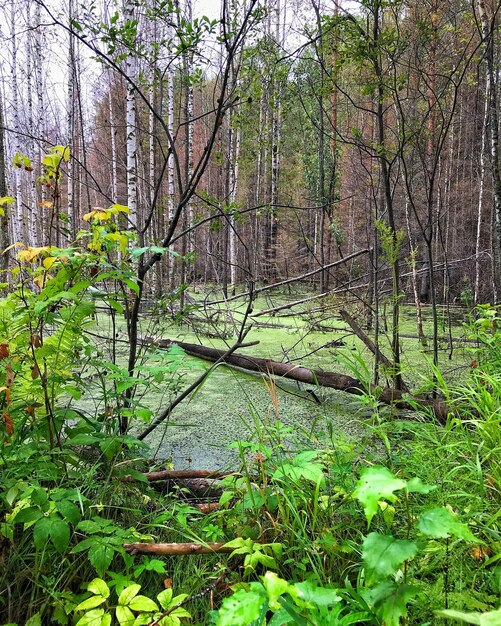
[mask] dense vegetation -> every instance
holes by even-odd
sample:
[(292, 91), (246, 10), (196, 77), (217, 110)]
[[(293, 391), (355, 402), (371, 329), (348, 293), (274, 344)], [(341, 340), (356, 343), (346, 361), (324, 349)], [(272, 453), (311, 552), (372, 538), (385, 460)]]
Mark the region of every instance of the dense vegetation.
[[(9, 39), (1, 54), (10, 76), (0, 103), (0, 622), (6, 625), (119, 626), (193, 624), (223, 626), (346, 625), (393, 626), (463, 623), (501, 625), (501, 330), (499, 326), (501, 265), (501, 186), (498, 135), (498, 7), (496, 2), (374, 0), (294, 7), (275, 1), (223, 2), (219, 19), (194, 16), (191, 2), (150, 1), (90, 5), (9, 1), (2, 26), (8, 25)], [(66, 128), (48, 85), (52, 79), (46, 60), (59, 53), (50, 37), (63, 33), (68, 50)], [(102, 73), (92, 100), (84, 95), (96, 68)]]

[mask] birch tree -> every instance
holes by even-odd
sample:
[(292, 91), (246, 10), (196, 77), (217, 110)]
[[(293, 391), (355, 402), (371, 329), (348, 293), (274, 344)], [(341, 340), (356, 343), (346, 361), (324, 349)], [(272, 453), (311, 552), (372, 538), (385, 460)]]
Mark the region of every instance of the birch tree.
[(124, 6), (125, 26), (125, 31), (127, 46), (127, 55), (125, 65), (125, 74), (127, 79), (126, 88), (126, 161), (127, 183), (127, 205), (130, 211), (129, 218), (133, 228), (137, 228), (139, 224), (137, 205), (138, 194), (137, 189), (137, 123), (136, 100), (136, 80), (134, 50), (134, 45), (136, 38), (137, 21), (135, 17), (135, 6), (132, 0), (125, 0)]
[(494, 300), (498, 301), (501, 294), (501, 178), (500, 165), (498, 100), (497, 89), (497, 76), (494, 55), (497, 11), (490, 12), (484, 0), (476, 0), (476, 8), (478, 12), (482, 37), (485, 50), (485, 67), (487, 87), (488, 117), (487, 131), (489, 140), (490, 169), (492, 178), (493, 200), (494, 226), (493, 240), (495, 244), (493, 248), (493, 256), (494, 266), (493, 278)]

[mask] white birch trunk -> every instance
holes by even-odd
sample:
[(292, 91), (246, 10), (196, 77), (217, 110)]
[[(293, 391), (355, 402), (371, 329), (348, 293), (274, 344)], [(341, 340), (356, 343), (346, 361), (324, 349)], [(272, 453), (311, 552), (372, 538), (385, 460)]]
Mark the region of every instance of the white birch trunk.
[(480, 284), (480, 255), (483, 209), (483, 205), (485, 189), (486, 152), (488, 116), (488, 104), (489, 100), (488, 85), (486, 82), (484, 117), (482, 128), (482, 134), (480, 160), (480, 178), (478, 202), (477, 215), (477, 227), (475, 253), (475, 273), (474, 296), (474, 304), (478, 304), (479, 300)]
[[(45, 110), (43, 80), (43, 34), (41, 26), (41, 7), (39, 3), (35, 3), (35, 21), (36, 29), (35, 33), (34, 50), (35, 75), (36, 95), (37, 102), (36, 107), (37, 112), (36, 121), (36, 135), (38, 139), (36, 143), (36, 157), (34, 170), (35, 180), (41, 173), (41, 167), (42, 151), (40, 138), (46, 136), (45, 129)], [(44, 231), (43, 224), (50, 224), (51, 209), (43, 206), (46, 195), (44, 186), (37, 195), (38, 199), (42, 204), (37, 213), (43, 218), (38, 220), (38, 239), (41, 244), (47, 243), (50, 237), (50, 233)]]
[[(26, 40), (26, 54), (27, 74), (26, 78), (28, 113), (27, 127), (28, 131), (28, 154), (32, 160), (34, 157), (34, 139), (35, 133), (33, 111), (33, 49), (32, 51), (33, 26), (30, 7), (30, 3), (27, 3), (26, 8), (27, 35)], [(30, 194), (28, 220), (29, 239), (29, 243), (32, 247), (37, 245), (37, 238), (36, 219), (38, 208), (38, 202), (36, 186), (36, 179), (33, 171), (29, 173), (30, 183)]]
[[(174, 54), (171, 43), (171, 49), (168, 59), (167, 82), (167, 96), (168, 100), (167, 107), (167, 125), (170, 145), (168, 146), (169, 152), (167, 166), (167, 186), (167, 211), (168, 223), (170, 224), (174, 216), (175, 173), (174, 152), (174, 77), (175, 73), (174, 66)], [(168, 279), (170, 284), (173, 284), (174, 272), (174, 256), (169, 254), (168, 261)], [(168, 29), (168, 38), (172, 43), (174, 39), (174, 29), (171, 23)]]
[[(11, 0), (10, 26), (11, 32), (11, 77), (12, 99), (13, 109), (12, 114), (14, 133), (14, 153), (21, 152), (20, 132), (19, 103), (18, 83), (17, 70), (18, 58), (16, 24), (17, 17), (16, 13), (14, 0)], [(22, 184), (22, 168), (15, 168), (15, 189), (16, 205), (14, 215), (12, 222), (12, 242), (27, 243), (25, 223), (25, 215), (23, 203)]]
[[(126, 161), (127, 183), (127, 204), (130, 212), (129, 217), (130, 222), (133, 229), (138, 228), (139, 224), (137, 210), (137, 118), (134, 81), (135, 75), (135, 64), (132, 51), (128, 51), (125, 67), (126, 75), (129, 79), (126, 86)], [(126, 0), (125, 5), (125, 16), (128, 21), (134, 21), (134, 5), (130, 0)]]
[[(74, 238), (76, 234), (76, 230), (74, 206), (74, 156), (75, 113), (75, 43), (73, 35), (69, 31), (68, 51), (69, 49), (68, 62), (68, 86), (67, 119), (67, 140), (66, 142), (70, 149), (70, 159), (68, 163), (67, 196), (67, 211), (70, 222), (70, 239)], [(74, 15), (74, 0), (68, 0), (68, 17), (70, 26)]]
[(238, 184), (240, 146), (240, 127), (232, 132), (232, 141), (233, 145), (230, 155), (232, 162), (230, 165), (230, 202), (232, 209), (232, 213), (230, 217), (229, 250), (230, 274), (231, 289), (233, 294), (235, 293), (237, 281), (237, 241), (236, 226), (233, 212), (236, 207)]
[(112, 203), (118, 203), (117, 180), (117, 162), (116, 129), (112, 95), (112, 87), (111, 76), (108, 95), (108, 106), (110, 129), (112, 170), (111, 173), (111, 187)]

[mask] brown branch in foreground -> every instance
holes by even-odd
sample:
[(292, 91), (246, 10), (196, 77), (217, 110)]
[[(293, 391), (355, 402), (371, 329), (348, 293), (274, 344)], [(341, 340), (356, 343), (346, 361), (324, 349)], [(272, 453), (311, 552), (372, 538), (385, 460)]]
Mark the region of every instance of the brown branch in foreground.
[(134, 554), (144, 554), (167, 555), (172, 556), (179, 555), (202, 554), (227, 553), (233, 552), (234, 548), (228, 547), (223, 543), (219, 542), (208, 542), (204, 544), (194, 543), (138, 543), (124, 544), (122, 546), (127, 553)]
[[(167, 348), (174, 343), (180, 346), (187, 354), (213, 362), (223, 362), (227, 365), (261, 373), (267, 375), (280, 376), (308, 384), (331, 388), (355, 395), (363, 395), (368, 391), (365, 385), (357, 379), (345, 374), (311, 369), (290, 363), (286, 363), (240, 354), (229, 354), (225, 351), (205, 346), (167, 339), (163, 339), (156, 342), (157, 347)], [(378, 399), (381, 403), (394, 406), (401, 409), (428, 408), (441, 422), (445, 422), (450, 409), (442, 399), (436, 399), (410, 395), (400, 390), (389, 388), (380, 389), (371, 386), (370, 391), (377, 392)]]
[[(225, 472), (209, 470), (197, 470), (193, 469), (183, 470), (164, 470), (149, 472), (143, 474), (148, 481), (152, 482), (164, 480), (170, 480), (181, 479), (179, 480), (202, 478), (215, 478), (213, 479), (222, 478), (228, 476), (231, 472)], [(125, 482), (135, 482), (138, 480), (133, 476), (126, 476), (124, 479)]]

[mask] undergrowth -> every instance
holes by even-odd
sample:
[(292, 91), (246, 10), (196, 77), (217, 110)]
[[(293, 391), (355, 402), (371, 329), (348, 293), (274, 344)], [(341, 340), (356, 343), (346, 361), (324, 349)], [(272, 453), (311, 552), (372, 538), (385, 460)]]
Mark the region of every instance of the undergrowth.
[[(91, 325), (96, 306), (88, 296), (96, 254), (37, 248), (28, 260), (42, 265), (28, 270), (18, 289), (0, 302), (0, 401), (2, 410), (0, 556), (0, 621), (4, 624), (96, 626), (187, 623), (222, 626), (250, 626), (296, 624), (389, 626), (464, 623), (492, 625), (501, 623), (501, 428), (501, 333), (496, 325), (497, 309), (481, 307), (468, 327), (475, 344), (468, 378), (451, 387), (437, 369), (432, 382), (451, 408), (445, 426), (423, 414), (421, 422), (398, 419), (391, 408), (381, 408), (373, 395), (362, 396), (359, 401), (370, 414), (371, 441), (354, 442), (327, 426), (325, 432), (311, 431), (309, 441), (281, 421), (275, 384), (265, 380), (273, 410), (266, 416), (255, 415), (249, 438), (231, 443), (239, 458), (239, 466), (213, 482), (207, 495), (196, 496), (188, 483), (152, 482), (145, 473), (151, 469), (146, 445), (129, 433), (120, 435), (124, 420), (148, 421), (152, 416), (143, 400), (156, 386), (180, 387), (182, 352), (174, 348), (138, 365), (139, 378), (98, 351), (85, 329)], [(143, 555), (143, 546), (153, 543), (198, 544), (194, 554), (164, 556), (155, 547)], [(92, 387), (95, 413), (80, 409), (80, 401)], [(127, 269), (113, 271), (110, 277), (131, 287)], [(345, 358), (344, 363), (364, 375), (362, 362)], [(104, 299), (117, 310), (113, 292)], [(210, 547), (209, 554), (195, 554), (200, 547)], [(38, 277), (38, 291), (27, 286)], [(139, 394), (126, 393), (140, 386)]]

